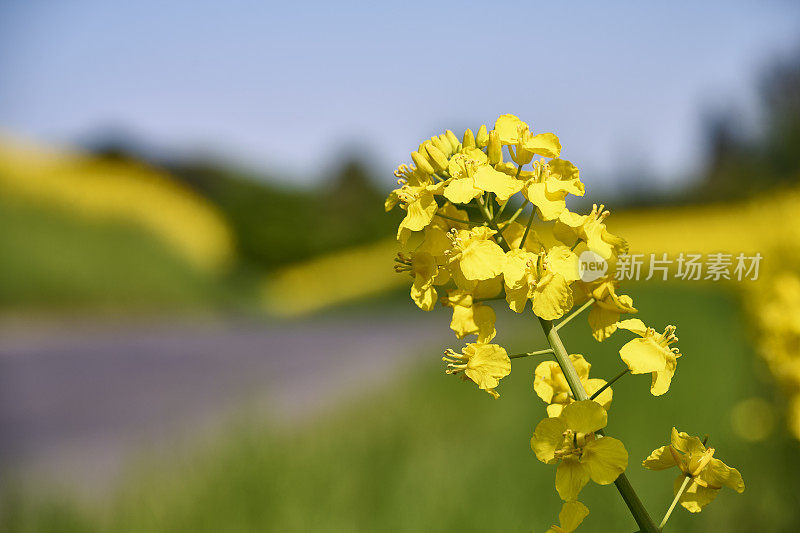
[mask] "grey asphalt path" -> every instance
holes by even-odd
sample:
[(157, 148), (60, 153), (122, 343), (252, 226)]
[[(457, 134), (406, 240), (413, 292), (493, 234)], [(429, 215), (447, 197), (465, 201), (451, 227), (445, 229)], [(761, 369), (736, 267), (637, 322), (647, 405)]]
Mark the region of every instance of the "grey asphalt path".
[(447, 327), (448, 313), (369, 313), (329, 316), (297, 322), (271, 323), (206, 319), (136, 323), (49, 322), (0, 324), (0, 464), (4, 478), (91, 496), (107, 491), (137, 456), (177, 453), (219, 430), (244, 409), (287, 424), (302, 420), (353, 395), (386, 382), (397, 371), (425, 356), (435, 357), (452, 338)]

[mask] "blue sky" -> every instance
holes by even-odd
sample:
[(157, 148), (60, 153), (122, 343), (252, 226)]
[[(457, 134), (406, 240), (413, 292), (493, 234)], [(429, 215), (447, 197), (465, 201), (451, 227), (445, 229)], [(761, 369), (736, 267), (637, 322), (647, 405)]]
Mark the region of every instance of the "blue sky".
[(499, 3), (324, 3), (100, 1), (0, 1), (0, 130), (47, 142), (71, 142), (105, 128), (123, 128), (164, 150), (212, 151), (254, 167), (284, 172), (297, 182), (313, 182), (345, 151), (362, 151), (391, 180), (391, 171), (421, 140), (449, 127), (455, 130), (492, 123), (499, 113), (513, 112), (531, 123), (536, 131), (553, 131), (561, 137), (565, 156), (578, 164), (587, 180), (612, 180), (617, 170), (644, 167), (670, 181), (696, 167), (702, 151), (701, 125), (704, 110), (736, 106), (754, 118), (758, 73), (773, 58), (800, 45), (800, 12), (792, 2), (672, 2), (661, 5), (647, 2)]

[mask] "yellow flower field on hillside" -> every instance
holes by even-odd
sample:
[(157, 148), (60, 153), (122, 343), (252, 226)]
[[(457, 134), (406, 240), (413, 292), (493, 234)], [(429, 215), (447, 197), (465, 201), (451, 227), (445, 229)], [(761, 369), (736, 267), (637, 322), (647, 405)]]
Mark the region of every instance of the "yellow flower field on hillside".
[(221, 214), (207, 201), (164, 173), (143, 164), (103, 160), (80, 153), (46, 149), (0, 137), (0, 194), (10, 198), (52, 207), (73, 214), (91, 219), (127, 222), (144, 228), (199, 268), (213, 271), (224, 267), (233, 257), (233, 241), (231, 232)]

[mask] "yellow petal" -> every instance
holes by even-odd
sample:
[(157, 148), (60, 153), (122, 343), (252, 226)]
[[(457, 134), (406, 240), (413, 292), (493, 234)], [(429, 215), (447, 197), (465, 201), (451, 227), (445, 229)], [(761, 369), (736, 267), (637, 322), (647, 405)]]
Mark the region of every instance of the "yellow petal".
[(616, 331), (619, 318), (621, 313), (606, 309), (596, 305), (592, 307), (588, 317), (588, 321), (594, 338), (598, 341), (602, 341), (608, 338)]
[(405, 228), (412, 231), (420, 231), (430, 223), (434, 216), (438, 207), (433, 194), (429, 193), (422, 193), (418, 199), (410, 203), (407, 208), (407, 212), (406, 216), (400, 224), (400, 228)]
[(667, 446), (663, 446), (654, 450), (642, 463), (645, 468), (652, 470), (663, 470), (677, 465), (673, 455), (669, 450)]
[(558, 175), (561, 180), (567, 181), (578, 180), (579, 178), (579, 169), (571, 162), (565, 159), (555, 158), (548, 163), (552, 173)]
[(640, 319), (634, 318), (632, 319), (628, 319), (618, 322), (617, 326), (622, 329), (625, 329), (634, 333), (641, 336), (645, 335), (647, 327)]
[(505, 292), (505, 297), (510, 309), (517, 313), (522, 313), (525, 309), (525, 307), (529, 299), (529, 291), (527, 287), (523, 287), (518, 289), (511, 289), (507, 288)]
[(559, 520), (562, 530), (568, 533), (575, 531), (589, 514), (589, 509), (582, 503), (578, 501), (567, 501), (562, 506), (562, 508), (559, 514)]
[(503, 275), (506, 288), (518, 288), (527, 287), (527, 275), (531, 269), (535, 269), (538, 259), (538, 255), (515, 248), (506, 253), (505, 262), (503, 268)]
[[(719, 492), (719, 489), (714, 489), (703, 487), (692, 481), (681, 496), (680, 501), (681, 505), (690, 512), (695, 513), (699, 512), (715, 498)], [(685, 478), (682, 474), (676, 480), (674, 484), (674, 493), (676, 495)]]
[(417, 304), (419, 308), (425, 311), (431, 311), (435, 305), (438, 295), (436, 289), (430, 284), (418, 283), (415, 279), (415, 281), (411, 288), (410, 294), (413, 301)]
[(496, 397), (500, 396), (493, 390), (498, 386), (499, 380), (511, 373), (511, 362), (505, 349), (498, 345), (478, 343), (469, 343), (463, 352), (469, 357), (465, 374), (481, 388)]
[(649, 373), (664, 370), (667, 364), (667, 358), (666, 353), (670, 353), (668, 348), (661, 346), (650, 337), (634, 339), (630, 341), (621, 348), (619, 353), (622, 359), (628, 366), (633, 374)]
[(556, 371), (560, 372), (557, 361), (546, 361), (539, 364), (534, 371), (534, 390), (539, 397), (545, 402), (549, 404), (552, 400), (555, 390), (553, 384), (553, 375)]
[(565, 199), (567, 192), (549, 192), (546, 187), (545, 183), (529, 183), (525, 189), (525, 193), (528, 200), (538, 208), (538, 212), (543, 221), (548, 221), (556, 219), (566, 208)]
[(523, 186), (523, 182), (496, 170), (488, 166), (484, 166), (477, 170), (474, 177), (475, 186), (483, 191), (494, 192), (500, 202), (506, 202), (514, 194), (520, 191)]
[(545, 418), (537, 424), (531, 442), (531, 447), (538, 459), (542, 462), (551, 464), (557, 461), (555, 454), (556, 450), (562, 447), (565, 438), (563, 433), (567, 430), (567, 425), (563, 418)]
[(564, 277), (559, 274), (554, 274), (548, 273), (537, 284), (532, 302), (532, 308), (534, 313), (538, 316), (546, 320), (554, 320), (561, 317), (572, 308), (573, 304), (572, 295), (569, 284)]
[(628, 462), (628, 454), (622, 442), (612, 437), (603, 437), (587, 443), (584, 447), (581, 462), (587, 466), (592, 480), (597, 483), (602, 485), (609, 484), (615, 481), (620, 474), (626, 469)]
[(505, 261), (505, 253), (501, 247), (493, 241), (485, 240), (478, 240), (469, 244), (466, 249), (461, 253), (460, 264), (461, 271), (467, 280), (485, 280), (490, 279), (502, 274)]
[(671, 444), (679, 451), (690, 454), (702, 454), (706, 449), (699, 438), (695, 436), (691, 436), (684, 432), (680, 432), (673, 426), (671, 434)]
[[(593, 378), (585, 380), (584, 387), (587, 393), (590, 397), (608, 383), (605, 380), (597, 378)], [(611, 387), (606, 387), (593, 401), (599, 403), (604, 409), (608, 410), (613, 398), (613, 391)]]
[(558, 273), (564, 277), (569, 282), (580, 279), (579, 259), (577, 255), (566, 246), (558, 245), (549, 249), (547, 254), (546, 261), (547, 269), (551, 272)]
[(443, 195), (451, 202), (455, 204), (466, 204), (481, 195), (481, 191), (475, 187), (473, 178), (462, 178), (460, 179), (454, 179), (448, 183), (444, 190)]
[(559, 464), (556, 471), (555, 487), (560, 497), (566, 501), (576, 500), (581, 490), (588, 482), (590, 478), (590, 474), (588, 468), (577, 459), (572, 457), (565, 457)]
[(676, 369), (676, 359), (672, 357), (667, 359), (666, 366), (663, 370), (652, 373), (651, 394), (654, 396), (660, 396), (667, 392), (669, 388)]
[(524, 148), (529, 151), (547, 158), (556, 158), (560, 155), (561, 147), (558, 137), (552, 133), (543, 133), (527, 137), (524, 141)]
[(588, 433), (596, 431), (606, 426), (607, 422), (607, 412), (596, 402), (589, 400), (573, 402), (565, 407), (560, 417), (566, 422), (567, 427), (577, 433)]
[(712, 458), (707, 467), (700, 474), (701, 478), (710, 485), (718, 487), (726, 486), (741, 494), (744, 491), (745, 487), (742, 477), (738, 470), (728, 466), (719, 459)]
[(529, 130), (527, 124), (514, 115), (510, 114), (500, 115), (495, 124), (494, 129), (497, 133), (501, 142), (503, 145), (516, 144), (520, 139), (520, 132)]

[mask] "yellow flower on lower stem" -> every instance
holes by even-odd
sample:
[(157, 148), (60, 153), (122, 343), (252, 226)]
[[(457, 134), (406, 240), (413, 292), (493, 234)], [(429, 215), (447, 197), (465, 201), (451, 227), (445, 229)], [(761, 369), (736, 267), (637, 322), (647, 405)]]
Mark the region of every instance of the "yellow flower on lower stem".
[(715, 498), (724, 485), (741, 494), (746, 487), (738, 470), (713, 457), (715, 452), (715, 448), (707, 448), (699, 438), (677, 430), (673, 426), (671, 436), (671, 444), (654, 450), (643, 462), (643, 466), (651, 470), (662, 470), (677, 466), (682, 472), (674, 482), (674, 491), (676, 495), (687, 478), (691, 480), (679, 499), (682, 506), (692, 513), (698, 513)]
[(546, 533), (573, 533), (583, 521), (589, 513), (588, 509), (585, 505), (578, 501), (568, 501), (563, 503), (562, 508), (559, 514), (559, 526), (552, 526)]
[(555, 483), (557, 492), (564, 501), (576, 500), (580, 491), (590, 480), (602, 485), (613, 483), (626, 468), (628, 461), (628, 454), (621, 441), (610, 437), (599, 436), (595, 433), (607, 425), (607, 411), (597, 403), (589, 400), (583, 400), (566, 405), (558, 417), (549, 417), (538, 423), (531, 441), (531, 446), (538, 459), (547, 464), (558, 464)]
[[(534, 389), (537, 394), (547, 405), (547, 414), (552, 417), (559, 416), (566, 405), (573, 403), (574, 399), (562, 370), (556, 361), (546, 361), (539, 364), (534, 371)], [(571, 354), (570, 359), (588, 395), (592, 395), (606, 385), (607, 381), (597, 378), (589, 378), (590, 365), (581, 354)], [(593, 400), (601, 405), (607, 411), (613, 398), (612, 387), (608, 387)]]
[(480, 389), (484, 390), (496, 399), (500, 397), (495, 388), (499, 385), (499, 380), (511, 373), (511, 361), (505, 349), (497, 344), (480, 343), (468, 343), (461, 353), (448, 349), (442, 360), (447, 363), (446, 374), (459, 374), (463, 372), (463, 377), (473, 381), (478, 385)]
[(593, 337), (598, 341), (603, 341), (617, 330), (617, 323), (621, 315), (625, 313), (636, 313), (637, 309), (633, 305), (633, 300), (629, 295), (616, 295), (616, 286), (618, 282), (610, 278), (606, 278), (594, 287), (590, 294), (596, 301), (588, 315), (588, 321), (593, 333)]
[(666, 327), (664, 333), (658, 333), (652, 328), (647, 327), (640, 319), (628, 319), (617, 323), (618, 327), (635, 333), (641, 337), (628, 342), (620, 350), (620, 355), (622, 359), (628, 366), (632, 374), (643, 374), (648, 373), (652, 374), (651, 394), (658, 396), (667, 392), (676, 369), (677, 359), (682, 355), (676, 347), (670, 348), (670, 344), (677, 342), (678, 338), (674, 334), (676, 327), (671, 325)]
[(442, 298), (442, 305), (453, 308), (453, 314), (450, 326), (459, 339), (471, 334), (477, 334), (479, 342), (488, 342), (496, 336), (495, 324), (496, 316), (492, 307), (474, 301), (475, 297), (472, 292), (463, 290), (454, 290), (449, 292), (447, 297)]

